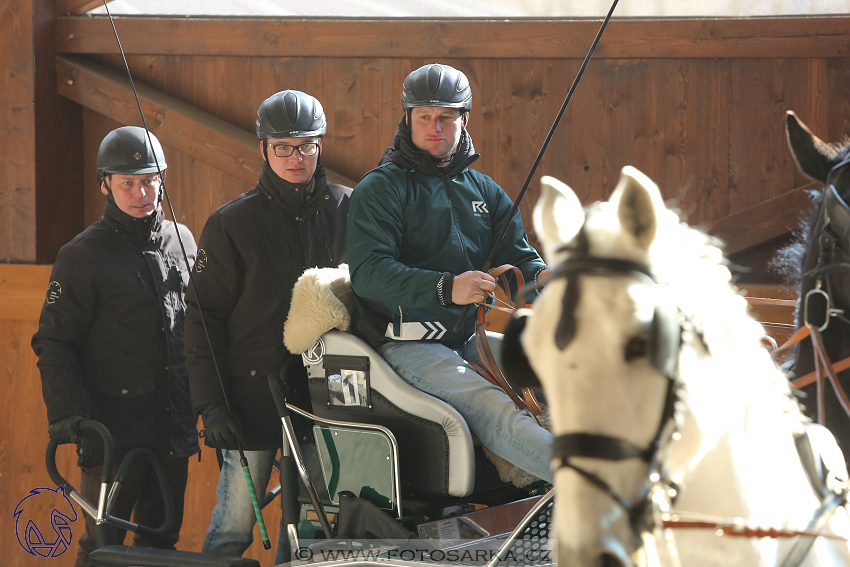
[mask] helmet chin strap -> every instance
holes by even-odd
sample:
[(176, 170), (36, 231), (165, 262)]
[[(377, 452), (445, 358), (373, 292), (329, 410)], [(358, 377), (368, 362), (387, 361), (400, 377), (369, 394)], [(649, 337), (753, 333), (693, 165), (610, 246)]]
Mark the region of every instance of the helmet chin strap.
[(166, 172), (163, 168), (160, 175), (160, 185), (158, 191), (157, 207), (161, 204), (164, 198), (164, 187), (165, 183), (164, 179)]
[(115, 201), (113, 195), (112, 190), (109, 184), (106, 179), (108, 177), (108, 173), (99, 177), (100, 182), (106, 187), (107, 191), (107, 199), (115, 205)]

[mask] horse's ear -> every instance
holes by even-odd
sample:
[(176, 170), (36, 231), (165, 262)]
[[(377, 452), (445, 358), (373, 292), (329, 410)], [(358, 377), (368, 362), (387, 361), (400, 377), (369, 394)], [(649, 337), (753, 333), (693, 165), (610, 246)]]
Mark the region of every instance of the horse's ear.
[(808, 128), (796, 115), (793, 111), (787, 111), (787, 137), (790, 148), (801, 171), (812, 178), (825, 183), (829, 172), (837, 162), (838, 152), (831, 146), (814, 135)]
[(616, 207), (619, 220), (623, 228), (634, 237), (638, 245), (648, 250), (655, 238), (657, 232), (659, 211), (664, 208), (660, 192), (656, 184), (634, 167), (626, 166), (621, 171), (621, 176), (618, 184), (610, 199), (611, 203)]
[(533, 212), (533, 223), (535, 230), (543, 245), (543, 254), (546, 261), (551, 265), (556, 264), (556, 251), (562, 245), (571, 241), (579, 231), (584, 222), (584, 212), (580, 201), (573, 191), (565, 184), (552, 177), (544, 176), (541, 180), (541, 195)]

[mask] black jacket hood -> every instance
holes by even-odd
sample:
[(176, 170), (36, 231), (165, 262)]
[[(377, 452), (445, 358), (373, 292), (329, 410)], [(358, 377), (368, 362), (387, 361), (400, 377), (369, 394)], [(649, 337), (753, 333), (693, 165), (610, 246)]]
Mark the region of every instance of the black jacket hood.
[(394, 138), (394, 146), (386, 149), (380, 160), (379, 165), (390, 161), (403, 168), (434, 175), (444, 175), (460, 163), (475, 154), (473, 143), (467, 129), (463, 127), (457, 149), (449, 165), (445, 167), (439, 167), (439, 161), (417, 147), (412, 140), (410, 124), (406, 121), (406, 112), (399, 122)]

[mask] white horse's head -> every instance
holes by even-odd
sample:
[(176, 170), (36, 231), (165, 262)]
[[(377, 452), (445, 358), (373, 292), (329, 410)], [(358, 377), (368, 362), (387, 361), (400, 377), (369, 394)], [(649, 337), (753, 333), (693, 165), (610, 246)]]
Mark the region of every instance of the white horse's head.
[[(651, 273), (651, 249), (659, 234), (660, 217), (666, 214), (657, 186), (635, 168), (626, 167), (610, 200), (585, 211), (571, 189), (553, 178), (543, 178), (541, 198), (534, 212), (535, 228), (544, 245), (544, 254), (549, 264), (562, 266), (534, 307), (534, 316), (522, 335), (522, 345), (551, 403), (554, 434), (604, 435), (643, 449), (649, 446), (657, 434), (671, 380), (656, 368), (659, 356), (671, 356), (668, 338), (659, 338), (659, 325), (669, 328), (669, 322), (658, 321), (660, 311), (656, 307), (668, 303), (667, 290), (653, 281)], [(558, 528), (559, 561), (564, 565), (583, 567), (631, 564), (633, 554), (641, 544), (625, 509), (616, 501), (637, 502), (648, 475), (648, 465), (642, 458), (626, 458), (614, 463), (593, 457), (571, 456), (570, 462), (606, 483), (612, 493), (592, 485), (592, 480), (566, 467), (556, 472), (558, 503), (556, 517)]]
[[(544, 387), (551, 412), (555, 442), (552, 456), (563, 465), (555, 473), (556, 498), (555, 521), (559, 562), (570, 567), (617, 567), (655, 563), (653, 555), (671, 556), (670, 546), (643, 544), (654, 540), (644, 528), (661, 525), (645, 513), (647, 496), (679, 493), (674, 507), (719, 518), (744, 518), (760, 526), (804, 525), (817, 505), (795, 450), (792, 433), (801, 432), (799, 410), (789, 394), (786, 380), (759, 342), (764, 329), (748, 315), (746, 301), (730, 283), (730, 273), (712, 238), (681, 223), (675, 213), (665, 208), (658, 187), (635, 168), (625, 167), (611, 199), (584, 209), (569, 187), (551, 178), (543, 178), (543, 192), (533, 217), (553, 275), (533, 307), (519, 338), (528, 361)], [(786, 541), (715, 537), (711, 530), (675, 530), (682, 565), (771, 565), (785, 553)], [(656, 475), (671, 482), (654, 483)]]

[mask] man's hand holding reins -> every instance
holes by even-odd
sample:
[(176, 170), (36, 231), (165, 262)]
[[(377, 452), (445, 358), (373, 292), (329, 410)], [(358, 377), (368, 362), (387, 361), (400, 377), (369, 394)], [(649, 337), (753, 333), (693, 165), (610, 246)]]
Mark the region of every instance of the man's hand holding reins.
[(452, 288), (452, 302), (458, 305), (464, 305), (472, 303), (481, 303), (485, 301), (495, 289), (496, 285), (494, 277), (484, 272), (478, 271), (468, 271), (454, 277)]

